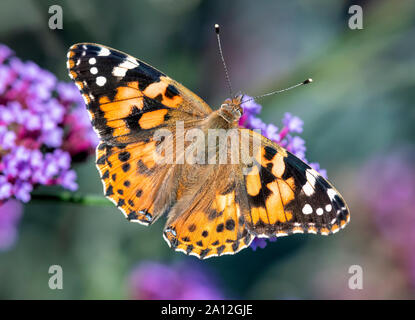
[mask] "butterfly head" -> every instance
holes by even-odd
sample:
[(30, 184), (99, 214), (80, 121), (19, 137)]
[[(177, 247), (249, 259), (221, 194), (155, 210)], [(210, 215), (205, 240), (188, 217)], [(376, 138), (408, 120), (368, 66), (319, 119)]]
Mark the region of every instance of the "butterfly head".
[(243, 95), (238, 95), (231, 99), (226, 99), (223, 103), (220, 108), (219, 113), (226, 121), (231, 123), (239, 121), (239, 120), (243, 113), (243, 110), (241, 106)]

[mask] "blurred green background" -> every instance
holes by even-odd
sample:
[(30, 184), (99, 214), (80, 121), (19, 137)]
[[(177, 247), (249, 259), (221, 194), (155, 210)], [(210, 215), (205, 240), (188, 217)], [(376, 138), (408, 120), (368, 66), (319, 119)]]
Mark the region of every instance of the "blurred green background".
[[(252, 96), (286, 87), (310, 77), (315, 80), (312, 85), (259, 101), (263, 106), (262, 118), (279, 126), (282, 117), (287, 110), (305, 121), (303, 137), (307, 143), (307, 158), (327, 169), (329, 177), (348, 202), (352, 217), (350, 225), (343, 231), (331, 237), (297, 235), (280, 239), (255, 252), (248, 248), (235, 255), (198, 262), (195, 258), (171, 251), (162, 238), (162, 220), (149, 228), (127, 222), (115, 207), (85, 207), (61, 203), (30, 202), (26, 207), (19, 229), (19, 238), (13, 248), (0, 254), (0, 299), (116, 299), (129, 298), (129, 274), (136, 264), (145, 261), (158, 261), (168, 265), (178, 261), (201, 264), (215, 277), (225, 297), (256, 299), (381, 299), (415, 298), (415, 288), (411, 273), (415, 267), (404, 259), (415, 259), (385, 238), (377, 227), (376, 214), (366, 203), (366, 191), (377, 184), (376, 175), (362, 182), (362, 172), (371, 158), (386, 156), (401, 147), (411, 148), (415, 135), (413, 102), (415, 97), (415, 1), (332, 1), (328, 0), (262, 1), (145, 0), (137, 1), (57, 1), (3, 0), (0, 5), (0, 41), (13, 49), (22, 60), (31, 60), (54, 73), (61, 80), (69, 80), (66, 69), (66, 52), (69, 46), (77, 42), (96, 42), (124, 51), (155, 66), (197, 93), (215, 109), (227, 96), (227, 89), (213, 29), (215, 22), (221, 24), (223, 48), (234, 88)], [(88, 163), (76, 167), (81, 193), (101, 194), (102, 188), (92, 157)], [(351, 30), (348, 26), (348, 7), (357, 3), (363, 7), (364, 30)], [(48, 7), (54, 4), (63, 6), (63, 30), (49, 30), (48, 25)], [(49, 290), (49, 265), (62, 265), (64, 278), (64, 290)], [(350, 265), (360, 265), (363, 269), (363, 290), (351, 290), (348, 286)]]

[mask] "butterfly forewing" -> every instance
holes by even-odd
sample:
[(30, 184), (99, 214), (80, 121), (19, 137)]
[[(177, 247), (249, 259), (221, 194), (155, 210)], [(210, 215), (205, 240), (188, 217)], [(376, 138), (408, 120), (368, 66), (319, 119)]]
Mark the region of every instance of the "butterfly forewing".
[(143, 131), (148, 131), (166, 125), (165, 121), (179, 116), (185, 120), (191, 118), (204, 117), (211, 111), (205, 102), (190, 91), (161, 72), (141, 61), (131, 56), (116, 50), (103, 46), (85, 43), (73, 45), (68, 52), (68, 64), (69, 74), (80, 90), (87, 105), (94, 127), (103, 140), (114, 140), (126, 143), (131, 141)]
[[(251, 232), (260, 236), (283, 236), (295, 233), (311, 233), (327, 235), (336, 232), (347, 224), (350, 218), (348, 209), (343, 199), (336, 189), (322, 177), (319, 173), (295, 156), (268, 139), (262, 137), (262, 146), (255, 158), (254, 164), (249, 174), (245, 176), (246, 188), (250, 209), (246, 216), (247, 226)], [(252, 135), (258, 135), (254, 131)]]

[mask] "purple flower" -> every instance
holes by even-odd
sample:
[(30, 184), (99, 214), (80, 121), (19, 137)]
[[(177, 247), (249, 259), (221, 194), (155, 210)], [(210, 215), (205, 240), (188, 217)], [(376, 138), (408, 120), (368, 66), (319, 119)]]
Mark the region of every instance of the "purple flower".
[(291, 115), (291, 114), (287, 112), (287, 114), (286, 112), (282, 121), (283, 125), (288, 128), (289, 131), (292, 132), (298, 133), (302, 133), (303, 129), (302, 127), (304, 123), (303, 122), (299, 117)]
[(62, 128), (56, 127), (55, 128), (45, 131), (41, 138), (44, 144), (49, 147), (56, 148), (60, 147), (62, 143), (64, 133)]
[(402, 149), (382, 154), (368, 161), (361, 171), (359, 185), (361, 189), (362, 200), (372, 213), (377, 227), (381, 235), (389, 245), (393, 245), (402, 255), (402, 259), (407, 266), (409, 276), (412, 277), (412, 284), (415, 288), (415, 253), (414, 249), (415, 245), (415, 149)]
[(0, 44), (0, 64), (1, 64), (8, 58), (13, 54), (13, 51), (8, 47), (4, 45)]
[(260, 113), (262, 109), (262, 106), (252, 99), (252, 97), (244, 95), (242, 102), (244, 113), (253, 114), (251, 115), (256, 115)]
[(43, 154), (38, 150), (28, 149), (22, 146), (18, 146), (2, 158), (2, 170), (0, 174), (0, 191), (2, 185), (6, 186), (0, 194), (0, 200), (5, 200), (11, 196), (5, 191), (9, 190), (9, 185), (12, 185), (12, 194), (18, 199), (27, 203), (30, 199), (30, 193), (36, 184), (51, 185), (58, 184), (68, 189), (72, 190), (76, 189), (76, 185), (75, 181), (76, 176), (74, 172), (70, 170), (70, 165), (71, 159), (68, 153), (58, 149), (50, 153)]
[(14, 190), (13, 192), (15, 196), (15, 198), (20, 200), (25, 203), (29, 201), (31, 197), (30, 194), (31, 193), (33, 189), (33, 185), (28, 182), (22, 181), (23, 180), (18, 180), (14, 185)]
[(32, 190), (38, 185), (59, 185), (72, 191), (77, 190), (76, 175), (71, 168), (72, 158), (79, 159), (78, 155), (83, 154), (82, 158), (93, 153), (98, 141), (89, 121), (84, 103), (78, 89), (72, 84), (59, 82), (53, 74), (30, 61), (24, 62), (17, 58), (8, 47), (0, 44), (0, 202), (4, 202), (13, 197), (24, 202), (29, 202)]
[(275, 141), (279, 139), (278, 128), (273, 124), (268, 124), (266, 127), (265, 132), (265, 136), (269, 138), (271, 140)]
[[(261, 110), (261, 106), (248, 96), (244, 96), (243, 101), (249, 101), (242, 104), (244, 113), (240, 119), (239, 124), (242, 127), (250, 129), (260, 129), (262, 134), (269, 139), (275, 142), (289, 151), (302, 160), (308, 162), (305, 157), (306, 149), (305, 140), (295, 134), (303, 133), (303, 122), (300, 118), (289, 113), (285, 113), (282, 122), (283, 125), (281, 130), (273, 124), (267, 124), (257, 117)], [(262, 238), (255, 238), (251, 244), (251, 248), (255, 251), (258, 247), (263, 249), (266, 245), (266, 240)], [(310, 163), (310, 166), (320, 173), (323, 177), (327, 177), (326, 170), (320, 168), (319, 163)], [(274, 240), (268, 239), (271, 241), (276, 241)]]
[[(306, 149), (304, 139), (294, 134), (302, 133), (303, 129), (303, 122), (299, 117), (291, 115), (290, 113), (285, 113), (282, 123), (283, 125), (281, 130), (279, 131), (278, 127), (273, 124), (267, 124), (257, 117), (261, 110), (261, 106), (253, 100), (242, 104), (244, 112), (239, 122), (240, 126), (250, 129), (260, 129), (263, 135), (269, 139), (277, 143), (301, 159), (306, 161), (305, 156)], [(248, 96), (245, 96), (243, 102), (252, 98)]]
[(15, 144), (16, 136), (15, 132), (11, 131), (9, 131), (6, 127), (0, 126), (0, 148), (4, 150), (10, 150)]
[(68, 170), (70, 171), (65, 171), (60, 177), (58, 181), (60, 185), (69, 190), (74, 191), (78, 189), (78, 185), (76, 182), (76, 177), (77, 179), (76, 173), (72, 170)]
[(293, 153), (299, 158), (303, 160), (305, 160), (305, 155), (306, 149), (305, 144), (305, 140), (298, 136), (291, 137), (293, 136), (287, 134), (286, 138), (287, 142), (286, 147), (287, 150)]
[(261, 238), (255, 237), (250, 246), (254, 252), (258, 248), (264, 249), (267, 245), (267, 240), (271, 242), (273, 242), (277, 241), (277, 238), (275, 237), (267, 238)]
[(0, 206), (0, 251), (8, 250), (15, 243), (17, 236), (17, 226), (21, 218), (22, 214), (22, 205), (18, 201), (10, 200)]
[[(12, 194), (12, 184), (8, 182), (7, 178), (4, 176), (0, 175), (0, 200), (3, 199), (8, 199)], [(1, 206), (1, 201), (0, 204)]]
[(129, 278), (130, 295), (132, 299), (147, 300), (185, 300), (189, 299), (200, 300), (211, 300), (224, 299), (223, 295), (216, 285), (214, 279), (203, 268), (196, 264), (181, 264), (169, 265), (156, 262), (142, 262), (136, 267), (132, 271)]
[(323, 169), (321, 168), (319, 163), (313, 162), (314, 163), (309, 163), (310, 167), (319, 172), (323, 177), (327, 179), (327, 173), (326, 169)]
[(79, 93), (79, 92), (78, 88), (71, 83), (67, 83), (61, 82), (57, 84), (56, 90), (58, 94), (61, 101), (69, 103), (77, 102), (81, 102), (83, 101)]

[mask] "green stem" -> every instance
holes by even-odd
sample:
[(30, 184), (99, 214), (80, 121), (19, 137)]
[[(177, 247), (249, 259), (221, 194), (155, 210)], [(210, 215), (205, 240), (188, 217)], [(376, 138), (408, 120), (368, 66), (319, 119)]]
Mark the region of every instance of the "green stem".
[(32, 194), (32, 201), (60, 202), (72, 203), (73, 204), (95, 206), (109, 206), (113, 204), (103, 196), (99, 195), (84, 195), (68, 192), (59, 192), (61, 193), (47, 194)]

